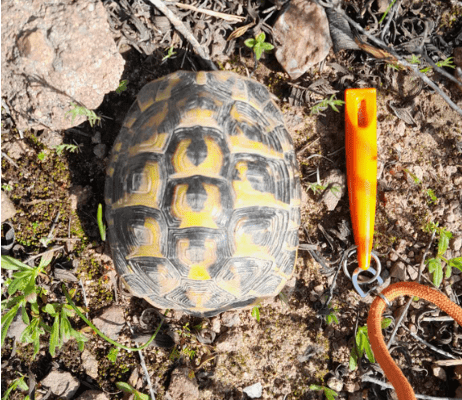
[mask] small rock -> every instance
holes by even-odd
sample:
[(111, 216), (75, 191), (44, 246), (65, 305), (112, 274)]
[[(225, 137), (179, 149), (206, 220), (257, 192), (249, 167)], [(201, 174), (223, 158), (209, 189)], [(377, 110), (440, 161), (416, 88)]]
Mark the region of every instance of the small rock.
[(76, 400), (110, 400), (109, 398), (104, 392), (96, 390), (90, 390), (86, 391), (77, 398)]
[(221, 323), (219, 319), (219, 317), (216, 317), (212, 319), (211, 324), (211, 330), (216, 333), (219, 334), (221, 329)]
[(219, 352), (229, 352), (237, 350), (241, 346), (243, 338), (242, 332), (237, 331), (229, 331), (224, 333), (219, 336), (216, 342), (216, 350)]
[(92, 137), (91, 140), (93, 144), (100, 144), (101, 142), (101, 132), (97, 131)]
[(416, 325), (411, 323), (410, 325), (409, 323), (409, 329), (412, 333), (416, 333), (417, 331)]
[(42, 385), (49, 388), (53, 394), (54, 394), (65, 400), (69, 400), (73, 398), (74, 395), (77, 391), (80, 385), (80, 382), (68, 372), (63, 372), (55, 370), (52, 370), (45, 379), (41, 381)]
[(322, 200), (325, 205), (329, 211), (333, 211), (336, 207), (339, 202), (346, 192), (346, 179), (345, 175), (341, 171), (337, 169), (332, 169), (326, 178), (323, 183), (327, 188), (323, 196)]
[(92, 378), (96, 380), (98, 377), (98, 363), (96, 357), (91, 353), (87, 350), (85, 349), (82, 353), (81, 355), (82, 365), (88, 375)]
[(454, 374), (457, 381), (459, 381), (460, 384), (462, 384), (462, 365), (457, 365), (454, 370)]
[(13, 203), (5, 192), (2, 189), (1, 194), (1, 223), (13, 217), (16, 213), (17, 212)]
[(405, 130), (406, 126), (404, 121), (400, 120), (399, 121), (396, 125), (394, 129), (395, 134), (399, 135), (400, 136), (404, 136), (405, 132)]
[(125, 323), (124, 313), (122, 308), (118, 306), (111, 306), (104, 311), (102, 315), (98, 317), (93, 320), (94, 325), (113, 340), (117, 340), (122, 329)]
[(343, 382), (338, 379), (334, 377), (330, 377), (327, 382), (327, 386), (331, 389), (337, 392), (337, 393), (343, 390)]
[(318, 5), (314, 2), (308, 2), (305, 0), (292, 0), (288, 6), (279, 16), (273, 27), (273, 33), (276, 44), (276, 51), (275, 55), (278, 61), (289, 75), (292, 79), (296, 79), (305, 73), (309, 67), (323, 61), (326, 57), (332, 45), (330, 34), (328, 20), (324, 8)]
[(452, 239), (451, 247), (453, 251), (457, 253), (461, 250), (462, 246), (462, 236), (457, 236)]
[(390, 274), (390, 276), (396, 278), (401, 281), (405, 281), (407, 277), (406, 274), (406, 265), (401, 261), (399, 261), (395, 263), (391, 269)]
[(239, 315), (237, 312), (230, 311), (223, 313), (221, 316), (221, 321), (224, 326), (230, 328), (238, 324), (239, 324), (240, 320)]
[(441, 367), (433, 364), (432, 369), (434, 376), (441, 380), (445, 381), (447, 380), (447, 376), (445, 370)]
[(407, 272), (409, 276), (410, 280), (415, 281), (418, 277), (418, 270), (412, 267), (413, 266), (408, 266), (407, 268)]
[(9, 157), (15, 160), (17, 160), (21, 158), (27, 151), (28, 150), (28, 146), (22, 141), (17, 140), (17, 141), (5, 143), (2, 147), (2, 151), (6, 153)]
[(71, 209), (75, 211), (79, 205), (80, 206), (85, 205), (89, 198), (91, 198), (92, 194), (92, 190), (91, 186), (87, 186), (83, 187), (79, 185), (75, 185), (69, 189), (70, 195), (69, 197), (71, 205)]
[(348, 383), (344, 385), (344, 389), (349, 393), (354, 393), (360, 390), (360, 385), (357, 383)]
[(106, 153), (106, 145), (104, 144), (99, 144), (94, 147), (93, 152), (97, 157), (101, 159), (105, 157)]
[(260, 398), (262, 395), (262, 386), (260, 382), (257, 383), (250, 386), (248, 386), (243, 389), (243, 391), (248, 397), (253, 398)]
[(7, 337), (13, 338), (17, 341), (18, 341), (22, 333), (27, 326), (23, 321), (22, 319), (21, 312), (18, 312), (14, 318), (10, 325), (7, 333)]
[(312, 289), (318, 294), (322, 294), (324, 291), (324, 286), (321, 284), (316, 286)]
[(379, 0), (377, 1), (378, 11), (380, 13), (384, 13), (387, 9), (389, 6), (389, 0)]
[(39, 138), (40, 142), (49, 148), (53, 148), (62, 144), (63, 142), (63, 137), (58, 132), (54, 131), (45, 131)]
[(171, 381), (167, 393), (169, 395), (176, 400), (194, 400), (199, 398), (199, 391), (197, 382), (193, 371), (188, 368), (178, 368), (172, 372)]

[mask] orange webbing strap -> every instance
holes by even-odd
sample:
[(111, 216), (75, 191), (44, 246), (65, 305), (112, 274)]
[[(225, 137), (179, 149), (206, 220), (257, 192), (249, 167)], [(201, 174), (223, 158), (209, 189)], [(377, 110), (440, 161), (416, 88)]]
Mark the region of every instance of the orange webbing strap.
[[(382, 335), (381, 324), (382, 314), (387, 305), (383, 298), (377, 297), (373, 302), (370, 309), (367, 325), (370, 342), (376, 359), (382, 368), (386, 376), (395, 388), (399, 400), (416, 400), (415, 394), (413, 389), (400, 369), (395, 363), (388, 351)], [(429, 287), (413, 282), (402, 282), (391, 285), (380, 293), (387, 298), (390, 303), (397, 297), (405, 295), (417, 296), (426, 300), (436, 305), (442, 310), (452, 317), (462, 326), (462, 308), (452, 302), (445, 296), (439, 292)]]

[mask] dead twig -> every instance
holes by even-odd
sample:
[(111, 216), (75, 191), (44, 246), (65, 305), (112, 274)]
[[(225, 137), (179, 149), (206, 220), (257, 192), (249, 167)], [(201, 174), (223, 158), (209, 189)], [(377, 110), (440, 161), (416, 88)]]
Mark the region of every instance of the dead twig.
[(184, 36), (190, 43), (193, 47), (196, 52), (207, 64), (211, 70), (219, 70), (210, 58), (207, 50), (201, 47), (201, 46), (197, 40), (192, 34), (185, 26), (174, 14), (165, 4), (162, 0), (149, 0), (152, 4), (168, 18), (170, 22), (178, 32)]
[(191, 5), (179, 3), (175, 3), (175, 5), (179, 8), (186, 9), (205, 14), (211, 16), (223, 19), (231, 23), (236, 23), (244, 21), (247, 18), (243, 17), (237, 16), (206, 9), (196, 7)]
[(16, 168), (20, 169), (19, 168), (19, 167), (8, 155), (3, 152), (1, 152), (2, 157), (6, 159), (10, 164)]
[(440, 349), (427, 342), (416, 334), (408, 329), (405, 325), (403, 328), (414, 338), (424, 344), (429, 348), (438, 353), (448, 358), (453, 359), (457, 359), (455, 356)]

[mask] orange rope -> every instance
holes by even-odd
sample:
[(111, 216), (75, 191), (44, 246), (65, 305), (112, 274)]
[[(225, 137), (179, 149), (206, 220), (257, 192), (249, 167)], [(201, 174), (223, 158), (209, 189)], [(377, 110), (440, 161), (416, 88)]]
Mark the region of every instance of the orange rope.
[[(399, 400), (416, 400), (415, 394), (413, 389), (400, 369), (395, 363), (388, 350), (383, 338), (381, 324), (382, 314), (387, 305), (384, 299), (377, 297), (373, 302), (371, 306), (368, 318), (368, 334), (375, 357), (382, 368), (386, 376), (395, 388)], [(453, 303), (445, 296), (434, 289), (419, 284), (414, 282), (402, 282), (391, 285), (381, 292), (391, 303), (396, 297), (406, 295), (417, 296), (435, 304), (453, 318), (462, 326), (462, 308)]]

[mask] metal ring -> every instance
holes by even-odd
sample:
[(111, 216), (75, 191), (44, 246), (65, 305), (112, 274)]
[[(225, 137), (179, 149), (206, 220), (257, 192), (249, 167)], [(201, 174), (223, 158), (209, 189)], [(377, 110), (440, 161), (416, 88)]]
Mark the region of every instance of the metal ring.
[[(371, 253), (371, 257), (376, 261), (377, 267), (374, 275), (368, 280), (361, 282), (361, 284), (366, 284), (374, 282), (380, 276), (381, 270), (381, 263), (377, 255), (372, 251)], [(352, 249), (352, 251), (351, 249), (345, 258), (342, 265), (344, 273), (350, 280), (352, 279), (347, 267), (347, 263), (348, 259), (352, 254), (356, 253), (356, 248)], [(355, 272), (356, 274), (356, 269)]]

